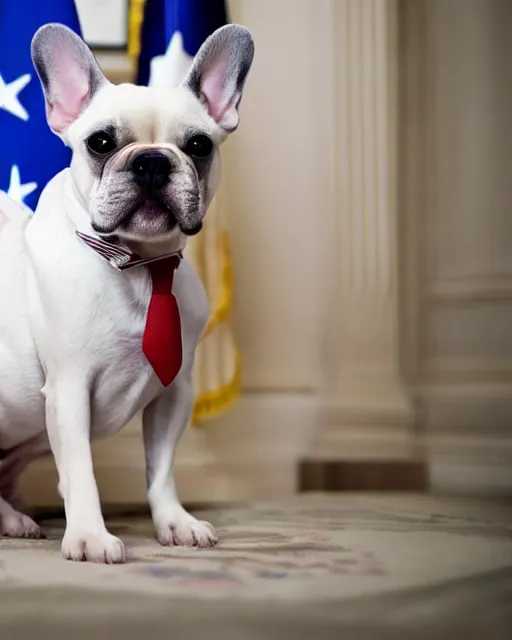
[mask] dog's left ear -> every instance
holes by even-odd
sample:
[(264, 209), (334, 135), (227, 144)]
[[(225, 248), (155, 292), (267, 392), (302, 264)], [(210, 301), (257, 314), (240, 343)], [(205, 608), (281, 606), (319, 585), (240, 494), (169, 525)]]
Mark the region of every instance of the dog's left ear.
[(33, 62), (41, 82), (45, 98), (47, 119), (51, 129), (58, 134), (63, 134), (66, 130), (81, 114), (87, 107), (98, 89), (108, 83), (91, 51), (82, 39), (66, 26), (56, 23), (49, 23), (39, 28), (32, 40), (31, 51)]
[(212, 35), (207, 38), (196, 55), (189, 73), (183, 84), (193, 92), (201, 101), (210, 115), (220, 127), (229, 132), (237, 128), (239, 121), (239, 115), (238, 110), (246, 78), (252, 63), (254, 52), (254, 43), (248, 30), (238, 25), (230, 24), (217, 29)]

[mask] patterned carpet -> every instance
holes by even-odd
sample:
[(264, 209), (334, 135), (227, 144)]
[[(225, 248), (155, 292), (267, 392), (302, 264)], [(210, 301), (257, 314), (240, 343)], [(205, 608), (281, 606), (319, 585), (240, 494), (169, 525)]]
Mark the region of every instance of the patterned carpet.
[(308, 495), (272, 503), (236, 506), (200, 512), (200, 517), (212, 521), (222, 540), (216, 549), (161, 548), (154, 539), (151, 522), (145, 516), (115, 517), (109, 521), (110, 530), (126, 542), (130, 561), (126, 565), (108, 566), (69, 563), (61, 559), (59, 551), (63, 522), (49, 520), (42, 522), (48, 540), (38, 541), (0, 540), (0, 638), (65, 637), (178, 638), (200, 633), (211, 638), (245, 640), (283, 638), (432, 638), (506, 638), (512, 622), (512, 506), (503, 503), (404, 495)]

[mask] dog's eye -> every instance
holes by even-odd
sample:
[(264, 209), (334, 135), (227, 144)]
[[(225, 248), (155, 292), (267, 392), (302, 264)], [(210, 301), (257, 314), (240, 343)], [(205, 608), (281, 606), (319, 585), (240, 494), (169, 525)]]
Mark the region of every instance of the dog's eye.
[(198, 158), (207, 158), (212, 153), (213, 147), (213, 142), (208, 136), (201, 134), (191, 137), (187, 142), (185, 148), (185, 152), (190, 156)]
[(116, 144), (112, 136), (108, 133), (104, 131), (100, 131), (91, 135), (87, 140), (87, 145), (90, 151), (96, 154), (101, 155), (105, 155), (111, 152), (116, 148)]

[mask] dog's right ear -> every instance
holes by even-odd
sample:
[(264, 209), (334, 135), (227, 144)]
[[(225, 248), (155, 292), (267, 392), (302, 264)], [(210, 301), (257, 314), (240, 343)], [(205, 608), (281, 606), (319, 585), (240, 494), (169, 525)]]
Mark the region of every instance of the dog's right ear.
[(234, 24), (228, 24), (218, 29), (205, 40), (194, 59), (188, 76), (183, 85), (193, 92), (219, 126), (229, 133), (237, 128), (239, 121), (239, 107), (247, 75), (251, 67), (254, 54), (254, 44), (250, 32), (244, 27)]
[(33, 37), (31, 48), (32, 59), (42, 85), (45, 98), (47, 120), (51, 129), (58, 134), (63, 134), (70, 125), (76, 120), (89, 104), (93, 96), (99, 88), (108, 82), (99, 67), (91, 51), (82, 39), (66, 26), (54, 22), (40, 27)]

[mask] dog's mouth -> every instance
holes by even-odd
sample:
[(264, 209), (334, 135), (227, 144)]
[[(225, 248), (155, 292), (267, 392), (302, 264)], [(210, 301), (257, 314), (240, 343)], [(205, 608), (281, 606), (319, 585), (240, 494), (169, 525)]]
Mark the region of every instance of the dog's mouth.
[(167, 219), (167, 222), (170, 232), (178, 226), (183, 233), (188, 236), (193, 236), (200, 232), (203, 225), (201, 221), (194, 225), (188, 225), (180, 222), (174, 208), (168, 204), (162, 198), (154, 198), (146, 201), (138, 210), (144, 215), (165, 215)]
[(158, 235), (163, 233), (167, 234), (179, 227), (182, 233), (188, 236), (194, 236), (202, 230), (202, 222), (191, 225), (179, 221), (178, 217), (174, 208), (162, 199), (157, 197), (134, 202), (128, 211), (113, 225), (102, 225), (96, 222), (92, 222), (92, 229), (100, 235), (107, 236), (123, 230), (131, 233), (139, 231), (146, 235)]
[(168, 221), (170, 228), (174, 228), (179, 224), (174, 209), (160, 198), (150, 198), (131, 214), (132, 217), (138, 210), (143, 215), (154, 216), (165, 215)]

